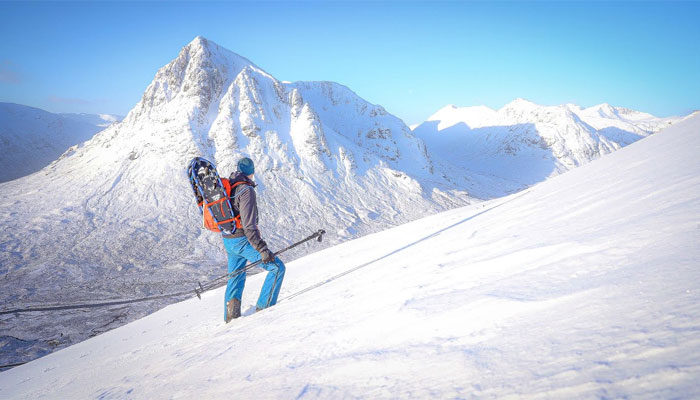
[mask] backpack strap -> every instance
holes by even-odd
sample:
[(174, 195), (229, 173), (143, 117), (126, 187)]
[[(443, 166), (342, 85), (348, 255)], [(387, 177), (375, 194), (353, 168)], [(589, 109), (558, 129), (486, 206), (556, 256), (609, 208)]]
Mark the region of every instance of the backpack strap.
[(242, 185), (246, 185), (250, 187), (252, 187), (253, 186), (244, 181), (239, 181), (231, 185), (229, 180), (229, 186), (228, 190), (229, 196), (231, 196), (233, 198), (237, 197), (239, 195), (232, 196), (235, 188), (238, 186)]
[[(238, 229), (242, 228), (240, 213), (234, 205), (233, 200), (242, 194), (246, 191), (248, 187), (254, 187), (254, 186), (244, 181), (239, 181), (231, 185), (229, 184), (229, 189), (227, 192), (231, 201), (231, 205), (234, 212), (234, 216), (233, 220), (235, 221), (236, 227)], [(234, 194), (236, 187), (241, 185), (245, 185), (246, 187), (242, 188), (239, 192)]]

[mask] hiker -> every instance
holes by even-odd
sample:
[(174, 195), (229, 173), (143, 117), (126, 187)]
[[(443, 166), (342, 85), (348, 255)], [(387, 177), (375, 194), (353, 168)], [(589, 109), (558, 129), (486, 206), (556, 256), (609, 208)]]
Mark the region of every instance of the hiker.
[[(232, 173), (229, 179), (231, 190), (230, 197), (234, 212), (239, 214), (236, 223), (237, 228), (233, 234), (223, 234), (223, 242), (228, 255), (228, 270), (229, 274), (244, 268), (247, 262), (255, 262), (262, 259), (261, 267), (268, 271), (256, 305), (256, 312), (276, 304), (278, 296), (285, 272), (285, 267), (282, 261), (271, 252), (258, 229), (258, 210), (257, 206), (255, 188), (256, 184), (252, 181), (254, 174), (254, 163), (250, 158), (244, 157), (239, 160), (236, 172)], [(244, 272), (229, 278), (225, 294), (225, 323), (241, 316), (241, 300), (247, 274)]]

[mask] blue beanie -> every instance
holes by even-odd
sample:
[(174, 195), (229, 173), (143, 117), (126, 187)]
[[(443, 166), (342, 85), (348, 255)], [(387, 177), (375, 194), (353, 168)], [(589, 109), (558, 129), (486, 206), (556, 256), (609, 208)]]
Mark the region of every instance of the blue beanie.
[(250, 175), (254, 174), (255, 170), (254, 163), (251, 159), (247, 157), (242, 157), (238, 162), (238, 171), (242, 172), (245, 175)]

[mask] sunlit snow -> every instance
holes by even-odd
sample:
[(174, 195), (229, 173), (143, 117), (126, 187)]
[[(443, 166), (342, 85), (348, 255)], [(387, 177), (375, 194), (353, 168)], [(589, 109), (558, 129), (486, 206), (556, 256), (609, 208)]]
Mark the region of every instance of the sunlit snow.
[(700, 396), (700, 172), (700, 115), (591, 163), (508, 197), (449, 211), (323, 250), (289, 263), (279, 305), (256, 314), (251, 310), (263, 277), (251, 277), (244, 295), (245, 317), (226, 325), (222, 320), (223, 294), (220, 289), (166, 308), (140, 320), (0, 374), (0, 396), (7, 398), (161, 398), (165, 397), (238, 398), (632, 398), (636, 399), (693, 398)]

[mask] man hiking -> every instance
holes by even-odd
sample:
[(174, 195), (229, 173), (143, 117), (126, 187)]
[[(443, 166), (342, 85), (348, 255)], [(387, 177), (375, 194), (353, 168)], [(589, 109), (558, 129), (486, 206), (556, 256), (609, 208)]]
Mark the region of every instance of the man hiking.
[[(223, 234), (223, 242), (228, 255), (228, 272), (231, 274), (243, 269), (247, 262), (254, 262), (262, 260), (261, 267), (268, 271), (256, 305), (256, 311), (269, 307), (276, 304), (278, 296), (285, 272), (285, 267), (282, 261), (272, 253), (263, 239), (258, 228), (258, 210), (257, 206), (255, 188), (256, 184), (252, 181), (254, 174), (254, 163), (250, 158), (244, 157), (239, 160), (236, 172), (232, 173), (229, 179), (231, 190), (230, 196), (235, 215), (237, 212), (236, 222), (237, 228), (233, 234)], [(243, 272), (229, 278), (225, 294), (225, 323), (241, 316), (241, 300), (247, 274)]]

